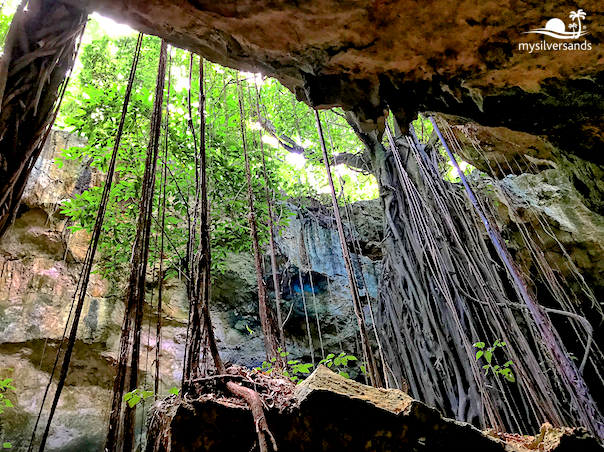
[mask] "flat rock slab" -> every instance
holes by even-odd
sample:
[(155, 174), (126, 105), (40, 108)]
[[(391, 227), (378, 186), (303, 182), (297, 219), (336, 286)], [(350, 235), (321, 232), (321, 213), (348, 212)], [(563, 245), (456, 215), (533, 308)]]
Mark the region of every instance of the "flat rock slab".
[[(340, 452), (375, 451), (436, 451), (455, 450), (488, 452), (492, 451), (521, 452), (532, 450), (544, 450), (542, 441), (517, 435), (522, 441), (505, 442), (488, 435), (470, 425), (442, 417), (440, 413), (398, 390), (376, 389), (342, 377), (321, 366), (297, 388), (286, 409), (270, 408), (270, 400), (264, 399), (269, 408), (266, 412), (268, 424), (275, 438), (280, 451), (296, 452), (309, 451)], [(252, 451), (257, 439), (251, 414), (249, 409), (205, 395), (199, 400), (187, 401), (175, 397), (160, 402), (154, 409), (147, 452)], [(603, 451), (596, 441), (581, 429), (552, 429), (561, 431), (560, 435), (550, 434), (547, 450), (575, 452)]]

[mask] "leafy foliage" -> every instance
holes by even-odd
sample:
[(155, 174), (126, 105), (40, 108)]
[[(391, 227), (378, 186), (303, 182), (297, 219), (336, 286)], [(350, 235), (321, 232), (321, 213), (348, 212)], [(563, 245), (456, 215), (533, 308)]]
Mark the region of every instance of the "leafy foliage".
[(502, 365), (496, 364), (494, 357), (496, 350), (499, 348), (503, 349), (507, 344), (499, 339), (494, 342), (492, 346), (485, 349), (486, 344), (483, 342), (476, 342), (473, 346), (479, 349), (476, 353), (476, 360), (483, 358), (487, 363), (481, 367), (485, 370), (485, 375), (487, 375), (490, 369), (495, 375), (501, 375), (508, 381), (513, 383), (516, 381), (515, 376), (510, 366), (514, 364), (512, 360), (507, 361)]
[[(277, 358), (273, 358), (269, 361), (263, 361), (262, 366), (254, 369), (269, 374), (276, 370), (298, 384), (302, 382), (304, 376), (311, 373), (313, 369), (312, 363), (301, 363), (300, 360), (292, 359), (287, 361), (285, 369), (278, 369), (273, 366)], [(357, 361), (356, 357), (345, 352), (341, 352), (339, 355), (329, 354), (319, 362), (319, 365), (323, 364), (345, 378), (350, 378), (350, 368), (352, 368), (351, 362)], [(284, 352), (279, 347), (280, 356), (285, 357), (290, 356), (290, 352)], [(363, 366), (361, 366), (361, 373), (365, 373)]]
[[(328, 191), (312, 110), (297, 101), (275, 80), (260, 80), (250, 73), (244, 81), (244, 121), (251, 163), (261, 245), (268, 240), (267, 222), (268, 208), (264, 194), (265, 182), (272, 189), (273, 201), (279, 205), (277, 223), (278, 228), (287, 224), (289, 213), (283, 209), (284, 201), (320, 196)], [(204, 67), (206, 108), (206, 147), (208, 155), (209, 199), (211, 210), (211, 238), (214, 272), (223, 270), (226, 254), (250, 249), (242, 144), (235, 72), (207, 62)], [(74, 76), (58, 121), (62, 126), (87, 138), (87, 147), (64, 149), (59, 165), (66, 161), (84, 162), (94, 174), (106, 173), (119, 120), (136, 37), (126, 36), (114, 39), (102, 35), (93, 22), (89, 27), (92, 39), (88, 36), (81, 52), (79, 72)], [(129, 263), (134, 238), (149, 130), (160, 42), (158, 38), (148, 36), (143, 39), (143, 47), (118, 157), (117, 167), (99, 249), (102, 258), (99, 268), (105, 277)], [(167, 164), (165, 232), (170, 256), (166, 278), (184, 271), (187, 239), (195, 196), (195, 153), (199, 143), (199, 84), (194, 75), (199, 73), (198, 59), (189, 69), (188, 54), (181, 49), (172, 49), (170, 57), (170, 90), (167, 128), (167, 160), (159, 165)], [(63, 203), (61, 213), (70, 218), (72, 231), (83, 229), (91, 231), (98, 211), (103, 185), (94, 184)], [(255, 82), (259, 84), (261, 116), (268, 117), (279, 134), (293, 137), (306, 148), (303, 172), (292, 162), (290, 153), (276, 145), (269, 135), (259, 133)], [(340, 113), (328, 112), (326, 121), (335, 152), (360, 152), (360, 144)], [(378, 194), (373, 177), (341, 169), (345, 196), (349, 201)], [(155, 207), (156, 214), (151, 233), (158, 234), (160, 227), (160, 190), (156, 190)], [(157, 242), (151, 240), (150, 265), (158, 258)], [(192, 114), (188, 112), (189, 70), (194, 74), (191, 86)], [(261, 147), (267, 164), (268, 182), (263, 179)]]
[(350, 374), (346, 371), (349, 365), (348, 364), (349, 361), (356, 361), (357, 359), (355, 356), (346, 354), (345, 352), (341, 352), (338, 356), (331, 354), (327, 355), (325, 359), (323, 359), (318, 363), (326, 365), (326, 366), (331, 369), (333, 365), (336, 372), (337, 371), (339, 375), (343, 376), (346, 378), (350, 378)]
[[(124, 401), (128, 403), (129, 407), (132, 408), (140, 402), (145, 400), (150, 397), (154, 395), (153, 391), (146, 390), (138, 388), (130, 392), (127, 392), (123, 397)], [(178, 395), (180, 390), (176, 387), (172, 387), (168, 392), (173, 395)]]
[[(14, 406), (12, 402), (4, 395), (8, 391), (14, 391), (17, 389), (11, 384), (14, 380), (10, 378), (5, 378), (0, 380), (0, 414), (3, 414), (5, 408), (13, 408)], [(4, 442), (2, 446), (4, 450), (12, 448), (12, 444), (9, 442)], [(8, 368), (7, 371), (12, 372), (13, 369)]]
[(19, 2), (18, 0), (3, 0), (0, 6), (0, 54), (3, 52), (6, 36), (11, 22), (14, 14)]
[[(121, 112), (128, 68), (119, 57), (127, 55), (134, 46), (134, 37), (124, 37), (112, 43), (105, 36), (84, 47), (82, 55), (82, 69), (75, 89), (80, 93), (67, 105), (62, 118), (63, 125), (88, 138), (88, 145), (84, 148), (70, 148), (61, 155), (64, 160), (85, 160), (94, 171), (103, 172), (107, 170), (115, 133)], [(102, 255), (106, 257), (101, 267), (105, 275), (129, 261), (138, 211), (138, 200), (142, 182), (152, 103), (153, 77), (149, 74), (152, 64), (146, 71), (143, 58), (135, 83), (135, 87), (125, 125), (125, 132), (119, 151), (116, 175), (100, 248)], [(210, 183), (210, 200), (214, 221), (212, 225), (212, 240), (215, 268), (219, 268), (221, 259), (229, 252), (237, 252), (250, 247), (247, 225), (243, 169), (235, 99), (232, 91), (225, 108), (218, 112), (209, 123), (208, 143)], [(169, 113), (167, 163), (170, 169), (166, 187), (166, 231), (172, 250), (172, 272), (177, 273), (182, 264), (194, 197), (194, 159), (199, 136), (195, 140), (188, 124), (187, 89), (181, 82), (184, 66), (176, 66), (177, 61), (185, 62), (184, 51), (173, 50), (173, 63), (178, 70), (173, 71)], [(72, 230), (92, 229), (100, 201), (103, 186), (94, 186), (64, 203), (62, 212), (73, 221)], [(210, 86), (207, 95), (210, 100), (230, 89), (217, 79), (227, 77), (208, 66), (207, 71)], [(259, 201), (259, 222), (264, 224), (267, 208), (262, 203), (263, 188), (260, 178), (256, 178), (255, 192)], [(157, 55), (160, 40), (148, 36), (143, 42), (143, 55)], [(107, 49), (111, 44), (117, 47), (114, 60), (108, 59)], [(157, 256), (156, 244), (151, 243), (151, 256)], [(159, 189), (154, 202), (159, 206)], [(257, 158), (253, 169), (257, 172), (259, 163)], [(157, 233), (159, 220), (152, 226)], [(193, 98), (198, 97), (193, 86)], [(277, 185), (274, 178), (268, 182)], [(260, 238), (267, 240), (266, 234)]]
[[(13, 408), (14, 406), (12, 403), (4, 394), (8, 391), (14, 391), (16, 388), (12, 385), (13, 379), (9, 378), (5, 378), (0, 381), (0, 414), (2, 414), (5, 408)], [(12, 368), (7, 370), (12, 371)]]

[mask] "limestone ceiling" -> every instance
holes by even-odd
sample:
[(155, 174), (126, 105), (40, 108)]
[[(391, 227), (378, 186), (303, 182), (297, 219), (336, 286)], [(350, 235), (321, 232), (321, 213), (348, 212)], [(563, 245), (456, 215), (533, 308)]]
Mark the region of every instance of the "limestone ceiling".
[[(600, 154), (604, 107), (604, 43), (604, 2), (591, 0), (576, 2), (524, 0), (475, 1), (467, 0), (316, 0), (300, 1), (272, 0), (62, 0), (82, 5), (141, 31), (166, 38), (172, 44), (192, 50), (215, 62), (247, 71), (258, 71), (277, 78), (302, 100), (319, 107), (338, 105), (356, 112), (370, 123), (382, 115), (386, 104), (404, 122), (418, 111), (433, 110), (469, 117), (487, 125), (503, 126), (544, 136), (561, 148), (570, 150), (603, 164), (604, 158)], [(580, 28), (588, 33), (579, 38), (558, 39), (538, 34), (523, 34), (531, 29), (544, 28), (551, 17), (560, 19), (568, 32), (578, 32), (577, 20), (570, 20), (570, 13), (581, 9), (585, 14)], [(537, 44), (544, 40), (547, 44), (576, 43), (592, 50), (526, 50), (519, 47), (523, 43)]]

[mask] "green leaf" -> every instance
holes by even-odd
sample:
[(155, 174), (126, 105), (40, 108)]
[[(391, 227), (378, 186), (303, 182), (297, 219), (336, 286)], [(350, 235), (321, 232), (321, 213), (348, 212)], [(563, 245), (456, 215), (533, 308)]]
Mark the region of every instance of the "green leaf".
[(348, 373), (346, 372), (341, 371), (340, 373), (339, 371), (339, 375), (343, 376), (345, 378), (349, 379), (350, 377)]
[(9, 442), (4, 442), (3, 444), (3, 448), (7, 449), (11, 449), (12, 448), (12, 444)]
[(490, 364), (492, 359), (492, 351), (488, 350), (484, 353), (485, 360)]
[(480, 348), (484, 348), (485, 344), (484, 342), (477, 342), (472, 345), (475, 347)]
[(511, 371), (509, 374), (505, 374), (504, 376), (508, 381), (513, 383), (516, 382), (514, 374)]
[(480, 359), (480, 357), (485, 353), (481, 350), (477, 352), (476, 355), (476, 360)]
[(179, 389), (176, 387), (174, 387), (169, 390), (169, 392), (170, 394), (177, 395), (179, 394)]
[(310, 369), (312, 366), (312, 364), (310, 362), (309, 364), (305, 364), (297, 365), (295, 371), (301, 373), (306, 373), (304, 374), (310, 373)]
[(6, 407), (11, 408), (15, 407), (14, 406), (10, 400), (9, 399), (5, 399), (5, 403)]
[(140, 402), (141, 398), (138, 394), (134, 394), (131, 399), (128, 400), (128, 405), (132, 408), (137, 404)]

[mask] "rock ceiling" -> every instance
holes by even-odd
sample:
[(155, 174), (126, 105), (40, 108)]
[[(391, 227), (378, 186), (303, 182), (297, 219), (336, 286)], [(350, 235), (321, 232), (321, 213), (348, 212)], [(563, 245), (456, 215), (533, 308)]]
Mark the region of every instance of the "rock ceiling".
[[(141, 31), (163, 37), (172, 44), (192, 50), (215, 62), (242, 70), (257, 71), (277, 78), (303, 101), (318, 107), (338, 105), (355, 112), (369, 124), (375, 123), (388, 106), (403, 123), (420, 111), (439, 111), (471, 118), (485, 125), (502, 126), (543, 136), (557, 146), (599, 164), (604, 164), (604, 155), (601, 151), (604, 105), (604, 1), (587, 0), (578, 2), (519, 0), (496, 1), (446, 0), (319, 0), (297, 1), (275, 0), (65, 0), (100, 13)], [(578, 31), (569, 15), (581, 8), (585, 14), (580, 27), (588, 33), (579, 38), (562, 40), (538, 34), (524, 34), (528, 30), (545, 27), (550, 18), (562, 19), (568, 31)], [(519, 48), (522, 43), (536, 44), (544, 40), (547, 44), (576, 43), (592, 50), (528, 50)]]

